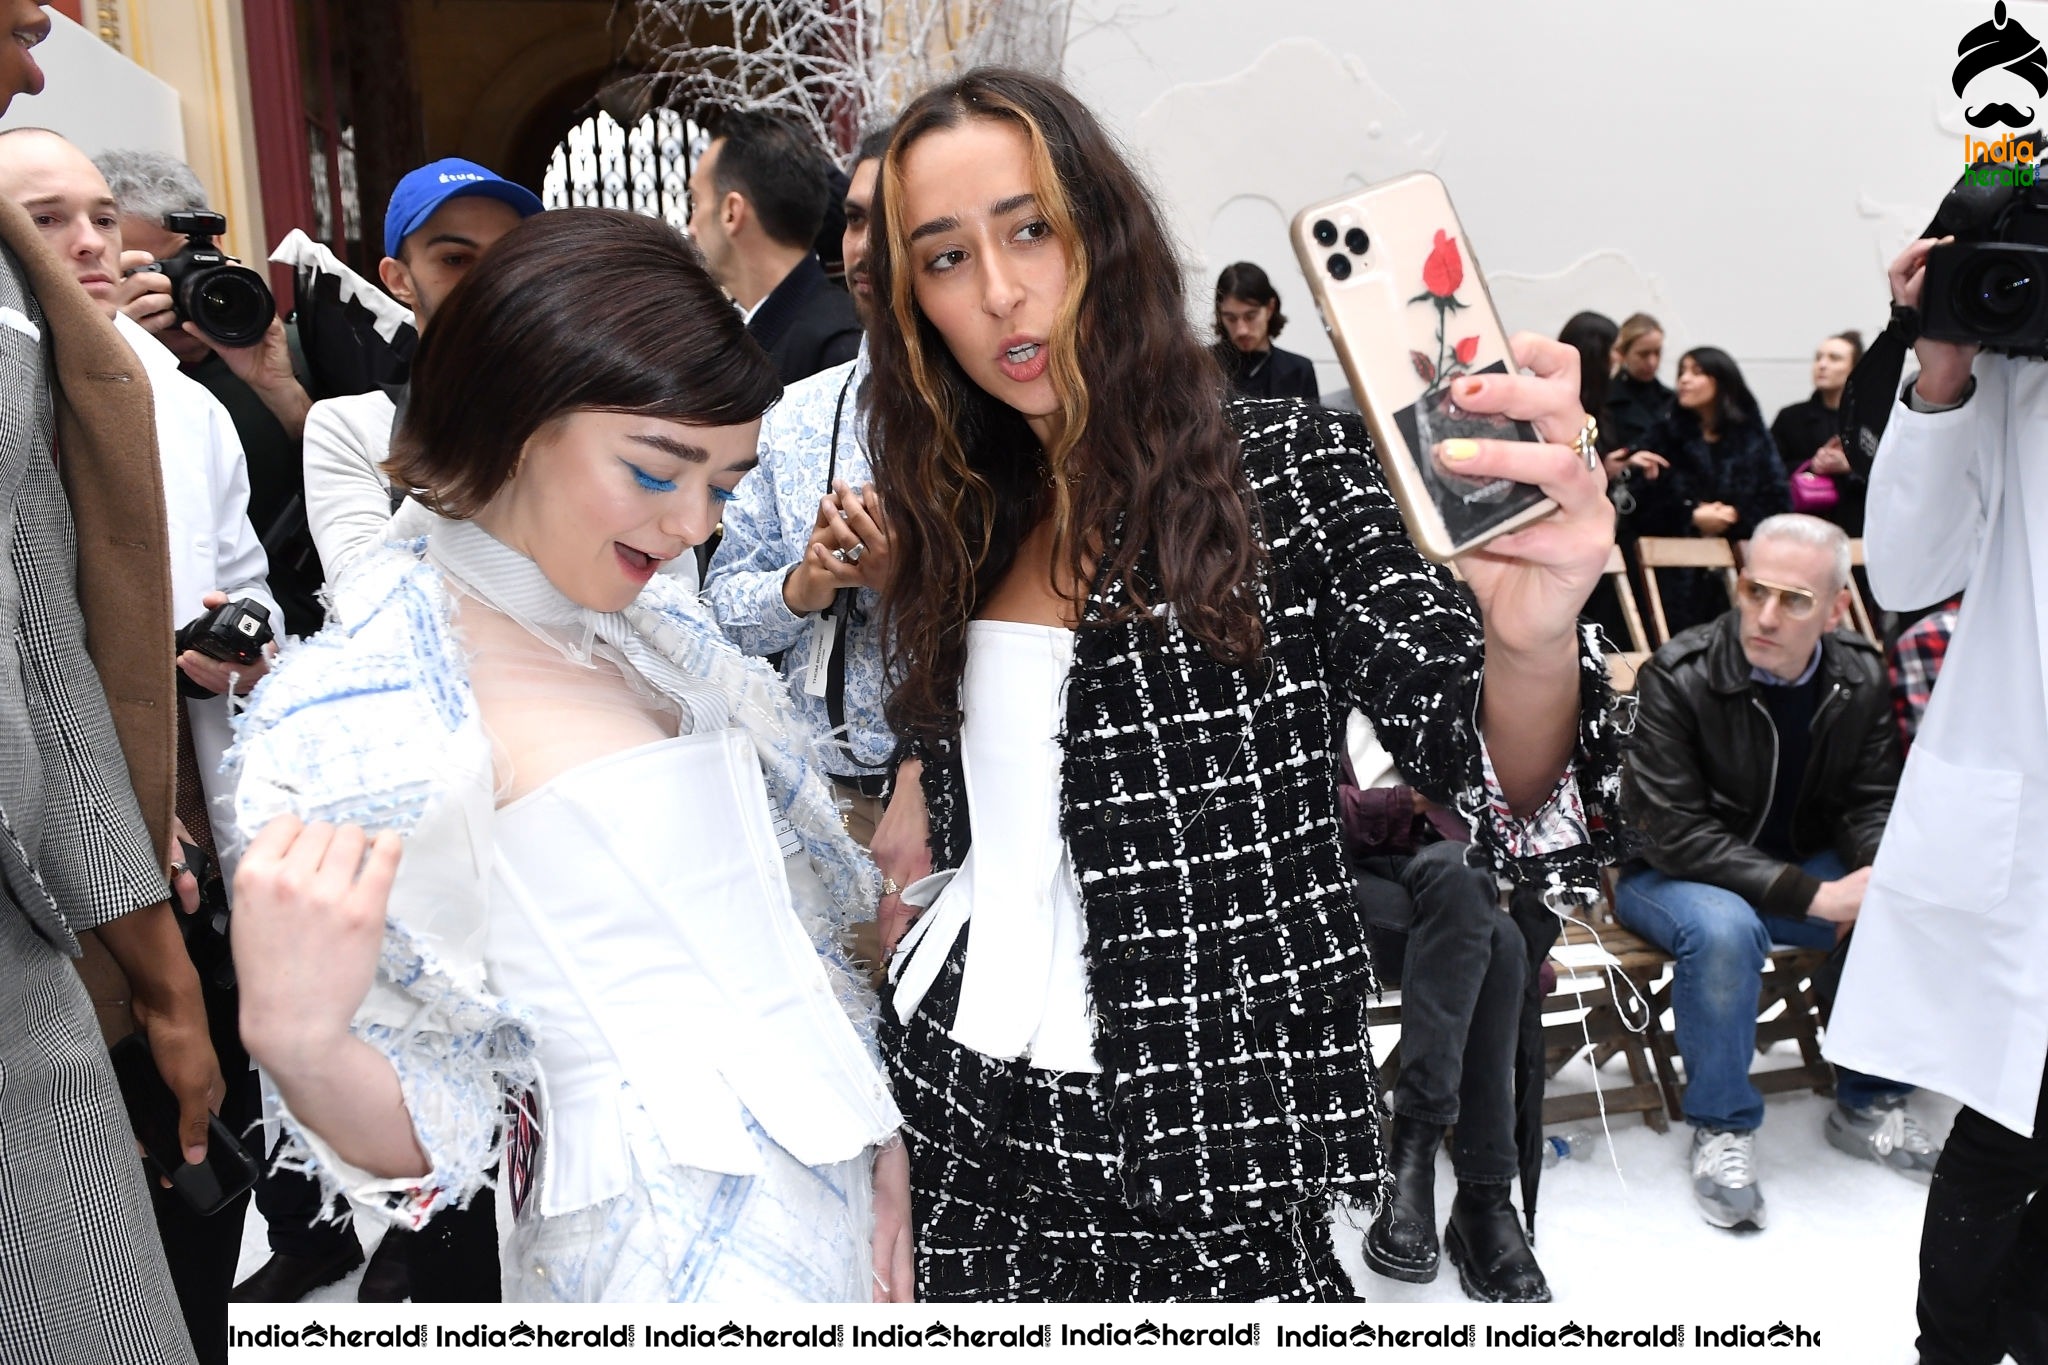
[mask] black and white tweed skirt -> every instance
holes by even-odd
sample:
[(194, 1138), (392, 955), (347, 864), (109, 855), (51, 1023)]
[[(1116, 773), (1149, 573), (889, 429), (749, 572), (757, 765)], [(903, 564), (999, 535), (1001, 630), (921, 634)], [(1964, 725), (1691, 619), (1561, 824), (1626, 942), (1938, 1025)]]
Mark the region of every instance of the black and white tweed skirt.
[(898, 1025), (890, 1001), (884, 1001), (882, 1046), (905, 1123), (911, 1166), (919, 1297), (931, 1301), (1085, 1302), (1254, 1301), (1353, 1301), (1357, 1297), (1330, 1241), (1327, 1199), (1309, 1199), (1274, 1210), (1242, 1210), (1204, 1222), (1191, 1206), (1134, 1207), (1124, 1198), (1105, 1076), (1037, 1070), (1022, 1062), (993, 1059), (956, 1043), (944, 1033), (957, 1007), (968, 936), (963, 933), (912, 1020)]

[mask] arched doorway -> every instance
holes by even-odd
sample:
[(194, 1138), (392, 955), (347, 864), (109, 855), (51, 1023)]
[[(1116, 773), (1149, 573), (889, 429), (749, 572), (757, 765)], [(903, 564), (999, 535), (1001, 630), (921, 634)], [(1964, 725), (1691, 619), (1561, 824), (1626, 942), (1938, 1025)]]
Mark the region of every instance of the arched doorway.
[(688, 220), (687, 182), (691, 163), (704, 144), (699, 128), (675, 109), (653, 109), (628, 129), (601, 109), (571, 126), (554, 150), (543, 177), (541, 195), (545, 207), (594, 206), (615, 208), (660, 217), (681, 231)]

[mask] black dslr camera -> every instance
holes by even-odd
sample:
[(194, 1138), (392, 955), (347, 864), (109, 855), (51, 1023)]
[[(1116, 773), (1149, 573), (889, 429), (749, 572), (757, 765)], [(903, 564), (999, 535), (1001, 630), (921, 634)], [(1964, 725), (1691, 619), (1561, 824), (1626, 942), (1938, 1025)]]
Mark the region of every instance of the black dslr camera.
[(195, 913), (177, 917), (188, 952), (203, 982), (221, 991), (233, 990), (237, 983), (231, 952), (231, 910), (219, 862), (193, 843), (180, 841), (185, 863), (199, 886), (199, 904)]
[(167, 230), (187, 236), (187, 244), (174, 255), (148, 266), (169, 278), (177, 319), (195, 323), (204, 334), (225, 347), (247, 347), (261, 340), (276, 315), (275, 300), (261, 274), (232, 260), (215, 245), (214, 238), (227, 230), (224, 216), (210, 211), (192, 210), (166, 214), (162, 222)]
[[(244, 665), (254, 664), (261, 658), (264, 646), (274, 638), (269, 621), (269, 609), (261, 603), (246, 599), (235, 599), (208, 611), (179, 629), (174, 640), (177, 654), (190, 650), (219, 661)], [(176, 671), (179, 691), (187, 697), (204, 698), (218, 695), (195, 682), (181, 669)]]
[(2040, 132), (2007, 138), (1973, 163), (1944, 200), (1929, 233), (1956, 239), (1929, 252), (1920, 306), (1920, 334), (1933, 339), (1974, 345), (2018, 356), (2048, 359), (2048, 185), (2036, 173), (2035, 157), (2043, 147)]

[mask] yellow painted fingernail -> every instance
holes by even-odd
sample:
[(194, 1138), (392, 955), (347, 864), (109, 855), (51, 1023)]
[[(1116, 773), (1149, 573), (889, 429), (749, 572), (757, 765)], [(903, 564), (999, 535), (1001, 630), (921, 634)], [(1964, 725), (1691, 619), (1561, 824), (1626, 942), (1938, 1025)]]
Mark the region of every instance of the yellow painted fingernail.
[(1452, 439), (1441, 444), (1440, 451), (1443, 458), (1450, 461), (1467, 461), (1479, 454), (1479, 446), (1476, 441), (1469, 439)]

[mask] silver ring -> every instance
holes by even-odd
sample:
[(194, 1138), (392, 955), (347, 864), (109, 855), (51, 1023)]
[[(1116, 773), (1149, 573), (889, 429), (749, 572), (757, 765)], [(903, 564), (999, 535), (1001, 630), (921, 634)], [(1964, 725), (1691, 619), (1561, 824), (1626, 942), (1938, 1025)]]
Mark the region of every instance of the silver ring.
[(867, 547), (863, 542), (857, 542), (856, 544), (845, 549), (841, 554), (843, 561), (849, 565), (858, 564)]
[(189, 874), (190, 870), (189, 864), (184, 861), (175, 861), (169, 864), (170, 869), (173, 875), (184, 875)]
[(881, 895), (885, 898), (892, 896), (900, 895), (902, 888), (892, 877), (884, 876), (881, 883)]

